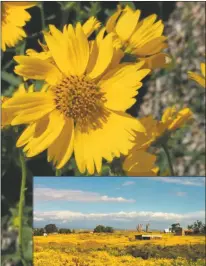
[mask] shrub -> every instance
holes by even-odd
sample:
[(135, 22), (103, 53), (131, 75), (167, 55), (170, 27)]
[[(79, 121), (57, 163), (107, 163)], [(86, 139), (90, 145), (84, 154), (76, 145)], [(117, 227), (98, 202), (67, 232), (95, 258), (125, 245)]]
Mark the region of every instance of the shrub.
[(105, 233), (113, 233), (114, 231), (114, 229), (112, 227), (108, 226), (106, 226), (106, 227), (102, 225), (97, 225), (99, 226), (96, 226), (93, 232), (96, 233), (100, 233), (104, 232)]

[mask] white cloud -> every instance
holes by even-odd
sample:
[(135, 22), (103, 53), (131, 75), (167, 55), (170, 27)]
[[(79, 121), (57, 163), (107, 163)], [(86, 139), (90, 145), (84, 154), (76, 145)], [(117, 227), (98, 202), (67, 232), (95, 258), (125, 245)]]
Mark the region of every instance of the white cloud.
[(187, 193), (182, 191), (178, 191), (177, 193), (176, 191), (176, 196), (181, 197), (183, 197), (187, 195)]
[(43, 218), (34, 216), (33, 220), (36, 221), (43, 221), (45, 219)]
[(149, 179), (151, 180), (155, 180), (164, 182), (168, 183), (172, 183), (177, 184), (191, 186), (205, 186), (205, 178), (203, 177), (153, 177)]
[(128, 199), (121, 197), (110, 197), (107, 195), (102, 195), (98, 194), (100, 193), (77, 190), (59, 189), (48, 188), (44, 188), (36, 187), (38, 188), (34, 188), (34, 202), (41, 201), (55, 201), (59, 200), (68, 201), (92, 202), (117, 202), (124, 203), (122, 202), (128, 203), (132, 203), (136, 201), (133, 199)]
[(49, 220), (62, 222), (63, 221), (82, 221), (87, 220), (94, 221), (99, 220), (114, 221), (121, 220), (134, 221), (138, 220), (149, 221), (172, 221), (176, 222), (193, 221), (198, 219), (201, 220), (205, 219), (205, 211), (201, 211), (193, 212), (183, 214), (173, 213), (160, 212), (144, 211), (136, 212), (138, 211), (126, 212), (122, 211), (118, 212), (108, 213), (87, 213), (68, 211), (52, 211), (42, 212), (40, 211), (34, 212), (34, 221), (40, 221), (40, 219), (45, 221)]
[(122, 186), (129, 186), (135, 184), (135, 182), (133, 181), (127, 181), (123, 183)]

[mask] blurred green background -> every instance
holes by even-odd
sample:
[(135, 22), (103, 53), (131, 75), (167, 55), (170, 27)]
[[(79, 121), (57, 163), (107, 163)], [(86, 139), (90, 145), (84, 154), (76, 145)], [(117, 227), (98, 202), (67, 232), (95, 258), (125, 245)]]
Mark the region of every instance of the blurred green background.
[[(42, 30), (46, 30), (49, 24), (53, 24), (61, 30), (63, 25), (68, 23), (85, 22), (91, 16), (95, 16), (104, 24), (108, 17), (116, 10), (116, 6), (120, 3), (124, 6), (128, 4), (132, 7), (142, 11), (142, 18), (154, 13), (165, 22), (165, 34), (168, 38), (168, 47), (167, 52), (173, 56), (173, 63), (170, 69), (157, 70), (149, 77), (145, 79), (144, 85), (140, 90), (136, 104), (128, 111), (131, 115), (142, 117), (146, 115), (153, 114), (156, 118), (160, 118), (164, 109), (175, 104), (179, 107), (187, 106), (191, 108), (195, 116), (195, 121), (189, 126), (177, 131), (169, 142), (169, 146), (173, 160), (176, 174), (182, 176), (205, 176), (205, 90), (187, 77), (187, 71), (191, 70), (199, 73), (200, 63), (204, 61), (205, 47), (205, 2), (88, 2), (51, 2), (41, 2), (36, 6), (28, 10), (32, 17), (25, 27), (28, 37), (21, 42), (14, 48), (10, 48), (5, 52), (1, 54), (2, 79), (1, 84), (2, 94), (10, 97), (22, 81), (13, 71), (15, 64), (12, 57), (17, 54), (24, 54), (26, 49), (31, 48), (40, 52), (41, 48), (37, 41), (43, 41)], [(6, 237), (15, 239), (13, 246), (9, 245), (5, 246), (2, 253), (2, 265), (21, 265), (15, 245), (16, 238), (15, 231), (15, 220), (17, 215), (21, 176), (21, 170), (19, 164), (19, 154), (15, 146), (16, 139), (18, 134), (14, 132), (13, 127), (2, 131), (2, 200), (1, 204), (2, 210), (2, 242)], [(31, 266), (31, 254), (32, 250), (31, 237), (32, 213), (32, 176), (55, 176), (55, 171), (46, 159), (46, 152), (27, 160), (27, 182), (25, 216), (24, 222), (26, 259)], [(104, 164), (102, 175), (122, 175), (120, 160), (114, 160), (112, 165)], [(167, 172), (168, 165), (165, 156), (161, 150), (155, 150), (159, 156), (158, 162), (162, 173)], [(69, 164), (60, 172), (65, 176), (79, 175), (78, 171), (73, 170), (75, 162), (71, 160)], [(40, 88), (41, 82), (36, 82), (37, 87)]]

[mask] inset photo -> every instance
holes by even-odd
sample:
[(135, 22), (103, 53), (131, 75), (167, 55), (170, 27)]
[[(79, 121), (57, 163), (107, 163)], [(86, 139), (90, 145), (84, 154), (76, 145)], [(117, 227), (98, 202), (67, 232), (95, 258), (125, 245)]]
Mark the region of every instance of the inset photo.
[(186, 266), (190, 265), (203, 266), (205, 262), (205, 179), (186, 177), (178, 178), (158, 177), (154, 178), (92, 177), (34, 177), (33, 205), (33, 266), (40, 266), (47, 265), (56, 266), (69, 265), (74, 266), (78, 265), (89, 266), (130, 266), (179, 265)]

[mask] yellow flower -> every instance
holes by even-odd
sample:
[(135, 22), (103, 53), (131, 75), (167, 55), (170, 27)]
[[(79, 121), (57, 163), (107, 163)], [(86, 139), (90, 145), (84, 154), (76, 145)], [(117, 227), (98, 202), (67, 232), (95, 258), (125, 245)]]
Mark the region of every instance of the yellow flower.
[(188, 108), (184, 108), (178, 112), (177, 111), (175, 107), (170, 107), (165, 110), (163, 115), (162, 117), (162, 121), (163, 127), (164, 127), (169, 131), (173, 131), (181, 127), (186, 123), (187, 123), (193, 119), (193, 115), (192, 111)]
[(2, 2), (2, 14), (1, 18), (2, 22), (2, 31), (1, 36), (2, 42), (1, 47), (2, 45), (2, 50), (5, 51), (6, 50), (6, 46), (10, 47), (14, 47), (17, 43), (25, 37), (26, 37), (26, 34), (22, 27), (25, 26), (26, 22), (28, 22), (31, 18), (30, 14), (25, 10), (36, 5), (36, 2)]
[(114, 156), (118, 157), (122, 154), (127, 154), (132, 145), (134, 131), (144, 131), (142, 124), (124, 112), (134, 104), (137, 91), (142, 85), (141, 80), (150, 72), (149, 68), (139, 70), (143, 63), (133, 64), (120, 64), (118, 59), (112, 44), (112, 36), (109, 34), (104, 38), (94, 41), (90, 43), (83, 31), (82, 27), (79, 22), (74, 29), (71, 24), (64, 28), (64, 33), (58, 30), (54, 26), (50, 25), (51, 34), (45, 33), (46, 42), (55, 64), (40, 59), (27, 56), (18, 56), (14, 59), (21, 64), (14, 69), (18, 74), (28, 78), (45, 80), (51, 85), (47, 92), (36, 92), (14, 97), (5, 103), (4, 108), (18, 110), (18, 115), (11, 121), (11, 125), (30, 124), (20, 137), (17, 143), (18, 147), (25, 145), (24, 151), (28, 157), (35, 156), (48, 148), (48, 162), (52, 161), (58, 170), (68, 162), (74, 150), (77, 165), (82, 174), (87, 169), (90, 174), (94, 173), (95, 169), (100, 173), (102, 164), (102, 157), (111, 162)]
[(93, 16), (91, 17), (83, 24), (82, 28), (84, 32), (84, 34), (88, 37), (95, 31), (93, 30), (97, 30), (100, 27), (101, 23)]
[(155, 166), (156, 156), (151, 154), (147, 152), (143, 149), (139, 150), (134, 151), (136, 152), (130, 152), (129, 154), (124, 161), (123, 166), (123, 168), (127, 176), (156, 176), (159, 170), (159, 168)]
[(165, 110), (163, 115), (161, 121), (156, 120), (151, 116), (145, 117), (139, 120), (145, 128), (146, 132), (137, 132), (133, 147), (130, 151), (123, 164), (123, 168), (128, 175), (138, 176), (145, 175), (149, 176), (156, 175), (159, 169), (154, 167), (154, 163), (156, 160), (156, 156), (148, 153), (146, 151), (150, 146), (161, 138), (165, 134), (173, 131), (181, 127), (186, 123), (192, 119), (192, 111), (188, 108), (184, 108), (178, 112), (175, 107), (170, 107)]
[(117, 10), (108, 20), (106, 24), (106, 28), (107, 32), (112, 32), (114, 35), (114, 41), (116, 46), (122, 48), (126, 53), (130, 53), (136, 55), (139, 60), (144, 60), (147, 67), (152, 68), (157, 68), (166, 66), (171, 60), (167, 54), (160, 52), (168, 45), (165, 43), (166, 37), (162, 35), (163, 33), (164, 26), (161, 20), (156, 21), (157, 15), (154, 14), (140, 21), (139, 20), (141, 12), (138, 10), (135, 11), (127, 6), (123, 9), (119, 6)]
[(204, 88), (206, 88), (206, 84), (205, 71), (206, 67), (205, 63), (201, 63), (200, 68), (201, 66), (201, 71), (202, 75), (198, 74), (194, 72), (189, 71), (188, 74), (190, 79), (194, 80), (198, 83)]

